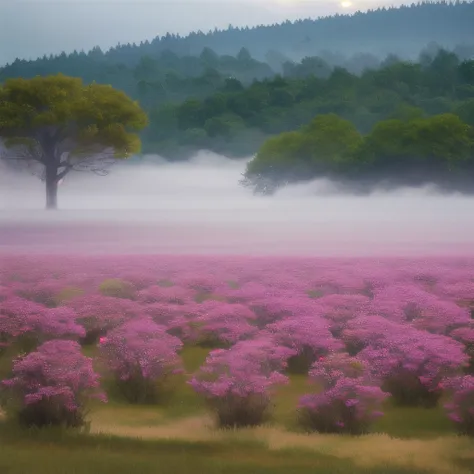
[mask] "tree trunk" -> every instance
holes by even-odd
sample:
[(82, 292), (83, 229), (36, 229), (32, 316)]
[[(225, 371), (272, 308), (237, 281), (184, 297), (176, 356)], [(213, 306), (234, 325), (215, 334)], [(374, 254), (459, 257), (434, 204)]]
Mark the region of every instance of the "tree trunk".
[(46, 210), (57, 210), (57, 197), (58, 185), (57, 170), (55, 166), (47, 166), (46, 171)]

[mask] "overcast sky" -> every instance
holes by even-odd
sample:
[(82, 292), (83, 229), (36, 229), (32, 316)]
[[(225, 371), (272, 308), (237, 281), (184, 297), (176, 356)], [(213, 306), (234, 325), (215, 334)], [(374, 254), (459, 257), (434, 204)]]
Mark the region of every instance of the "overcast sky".
[(265, 24), (306, 17), (318, 17), (338, 12), (345, 13), (376, 7), (382, 4), (399, 4), (405, 2), (398, 0), (352, 0), (352, 4), (347, 0), (164, 0), (7, 0), (0, 0), (0, 65), (18, 58), (35, 58), (44, 54), (66, 52), (76, 49), (88, 50), (97, 44), (106, 49), (119, 43), (138, 42), (171, 32), (184, 34), (199, 29), (206, 31), (215, 27), (224, 28), (230, 23), (235, 26)]

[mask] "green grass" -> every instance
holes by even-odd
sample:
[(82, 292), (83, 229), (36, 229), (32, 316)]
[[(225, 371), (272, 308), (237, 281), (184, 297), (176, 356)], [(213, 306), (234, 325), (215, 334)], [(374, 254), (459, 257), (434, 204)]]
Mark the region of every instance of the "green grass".
[(394, 437), (406, 439), (414, 438), (419, 439), (429, 439), (453, 433), (453, 425), (444, 413), (441, 407), (432, 409), (416, 408), (410, 408), (406, 407), (402, 408), (392, 406), (390, 403), (387, 403), (383, 416), (374, 425), (373, 430), (377, 432), (387, 433)]
[(112, 473), (116, 474), (135, 473), (185, 474), (190, 473), (221, 474), (286, 474), (291, 473), (306, 474), (347, 474), (424, 474), (430, 471), (390, 466), (364, 467), (356, 465), (350, 460), (300, 449), (270, 450), (262, 444), (253, 442), (218, 442), (208, 443), (173, 441), (145, 441), (104, 436), (68, 435), (55, 432), (31, 433), (20, 433), (14, 430), (9, 432), (4, 428), (0, 433), (0, 473), (5, 474), (67, 474)]

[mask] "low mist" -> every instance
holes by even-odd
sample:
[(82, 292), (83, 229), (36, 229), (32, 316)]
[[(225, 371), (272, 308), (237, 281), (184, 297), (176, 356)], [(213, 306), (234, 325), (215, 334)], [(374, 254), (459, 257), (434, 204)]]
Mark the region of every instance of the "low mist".
[(44, 183), (26, 171), (20, 172), (0, 167), (0, 250), (10, 252), (44, 251), (53, 252), (132, 252), (316, 255), (445, 256), (474, 254), (474, 238), (473, 198), (456, 195), (442, 195), (433, 186), (417, 189), (401, 189), (395, 192), (376, 191), (369, 196), (356, 196), (341, 192), (335, 184), (324, 180), (286, 187), (270, 197), (257, 196), (239, 184), (247, 160), (231, 160), (209, 153), (199, 153), (191, 162), (170, 163), (153, 156), (147, 156), (137, 161), (115, 164), (106, 177), (85, 173), (69, 174), (59, 188), (59, 212), (44, 211)]

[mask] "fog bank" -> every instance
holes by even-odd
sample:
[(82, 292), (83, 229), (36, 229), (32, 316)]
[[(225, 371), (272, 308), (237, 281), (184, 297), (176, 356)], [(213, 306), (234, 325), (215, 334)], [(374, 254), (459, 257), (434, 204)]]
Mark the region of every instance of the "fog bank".
[(442, 195), (433, 188), (404, 189), (393, 192), (375, 192), (370, 196), (354, 196), (340, 192), (334, 184), (323, 180), (287, 187), (271, 197), (254, 196), (251, 191), (240, 186), (238, 182), (245, 168), (245, 160), (234, 161), (207, 153), (201, 153), (188, 163), (167, 163), (159, 158), (150, 156), (136, 162), (115, 165), (108, 176), (102, 177), (87, 173), (75, 173), (67, 177), (60, 187), (58, 212), (44, 212), (44, 185), (36, 176), (0, 169), (0, 251), (123, 252), (146, 252), (314, 255), (461, 255), (474, 254), (474, 238), (473, 198), (456, 195)]

